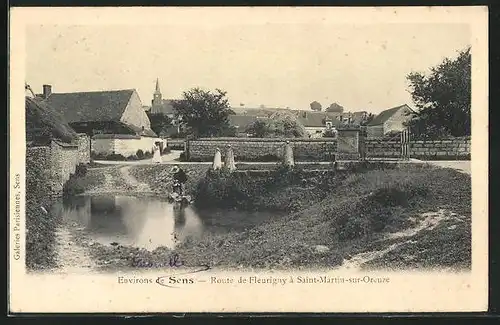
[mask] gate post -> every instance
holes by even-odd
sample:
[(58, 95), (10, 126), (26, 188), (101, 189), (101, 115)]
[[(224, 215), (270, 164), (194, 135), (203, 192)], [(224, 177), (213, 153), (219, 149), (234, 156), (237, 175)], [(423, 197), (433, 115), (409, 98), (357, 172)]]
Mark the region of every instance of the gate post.
[(345, 128), (343, 129), (339, 129), (337, 135), (337, 151), (336, 160), (360, 160), (359, 136), (360, 130), (357, 128)]

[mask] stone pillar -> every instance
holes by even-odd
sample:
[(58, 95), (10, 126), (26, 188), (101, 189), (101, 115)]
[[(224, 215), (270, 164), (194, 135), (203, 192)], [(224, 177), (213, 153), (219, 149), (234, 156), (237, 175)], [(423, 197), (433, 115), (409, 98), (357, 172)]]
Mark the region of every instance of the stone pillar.
[(233, 150), (231, 146), (232, 145), (229, 145), (226, 152), (225, 158), (225, 162), (224, 167), (231, 172), (237, 169), (235, 163)]
[(337, 147), (336, 160), (360, 160), (359, 143), (359, 136), (360, 130), (355, 128), (345, 128), (343, 129), (338, 129), (337, 138)]
[(290, 142), (288, 140), (285, 145), (284, 151), (283, 162), (285, 166), (293, 167), (294, 165), (293, 149)]
[(216, 148), (216, 151), (214, 157), (212, 168), (214, 170), (218, 170), (222, 168), (222, 162), (221, 153), (219, 148)]

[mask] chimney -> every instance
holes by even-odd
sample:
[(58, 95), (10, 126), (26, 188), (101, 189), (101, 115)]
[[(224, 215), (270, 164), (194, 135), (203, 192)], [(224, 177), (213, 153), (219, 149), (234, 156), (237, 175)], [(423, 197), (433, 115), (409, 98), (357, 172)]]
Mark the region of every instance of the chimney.
[(46, 100), (51, 94), (52, 92), (52, 86), (50, 85), (43, 85), (43, 96)]

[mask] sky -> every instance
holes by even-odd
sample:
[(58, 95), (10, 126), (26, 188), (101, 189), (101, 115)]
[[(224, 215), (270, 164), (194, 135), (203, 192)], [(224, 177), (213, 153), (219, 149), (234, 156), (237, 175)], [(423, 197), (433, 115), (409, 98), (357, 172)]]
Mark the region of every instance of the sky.
[(407, 74), (413, 71), (428, 72), (430, 67), (439, 64), (445, 57), (456, 58), (457, 52), (470, 45), (470, 31), (467, 24), (336, 24), (309, 21), (304, 23), (219, 24), (211, 28), (195, 24), (171, 25), (29, 25), (26, 30), (26, 81), (37, 92), (41, 92), (42, 84), (51, 84), (54, 92), (88, 91), (136, 88), (144, 105), (150, 105), (156, 79), (159, 79), (163, 98), (181, 98), (182, 92), (196, 86), (212, 91), (218, 88), (226, 90), (231, 106), (257, 107), (262, 104), (268, 107), (289, 107), (295, 109), (309, 109), (311, 101), (319, 101), (324, 108), (335, 102), (343, 106), (346, 111), (366, 111), (377, 113), (385, 109), (403, 104), (414, 106), (408, 91)]

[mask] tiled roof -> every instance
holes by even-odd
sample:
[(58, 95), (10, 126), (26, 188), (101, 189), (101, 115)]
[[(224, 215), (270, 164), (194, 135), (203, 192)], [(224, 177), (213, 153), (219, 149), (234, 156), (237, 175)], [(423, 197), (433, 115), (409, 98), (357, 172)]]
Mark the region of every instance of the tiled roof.
[(299, 122), (300, 122), (306, 127), (321, 127), (326, 126), (326, 121), (332, 122), (332, 126), (338, 126), (341, 122), (337, 119), (332, 117), (328, 114), (324, 112), (307, 112), (301, 111), (303, 112), (299, 112), (298, 117)]
[(402, 105), (385, 110), (380, 113), (369, 123), (368, 122), (368, 126), (373, 126), (380, 125), (384, 123), (391, 117), (400, 109), (407, 107), (410, 111), (411, 109), (408, 105), (404, 104), (405, 105)]
[(97, 121), (120, 121), (121, 118), (129, 102), (131, 97), (135, 90), (131, 89), (125, 90), (102, 91), (88, 92), (62, 93), (53, 93), (44, 101), (51, 106), (65, 118), (68, 123), (76, 122)]
[(229, 115), (229, 120), (230, 124), (237, 127), (241, 131), (245, 130), (249, 125), (258, 120), (267, 120), (267, 118), (263, 118), (254, 116), (235, 114), (237, 115), (231, 114), (233, 115)]

